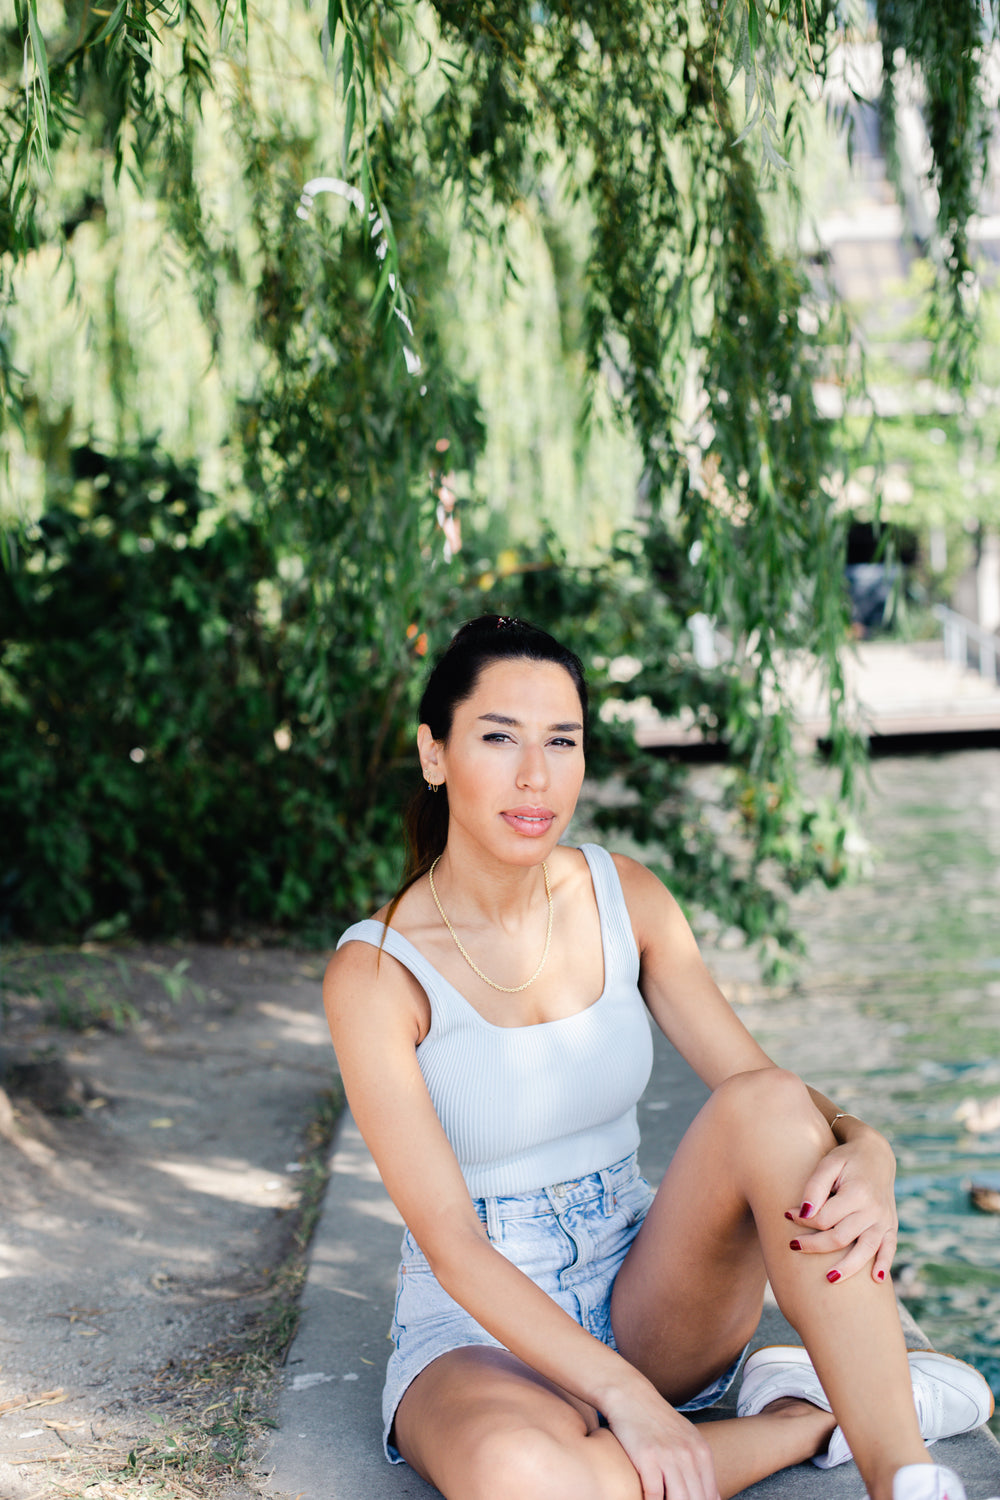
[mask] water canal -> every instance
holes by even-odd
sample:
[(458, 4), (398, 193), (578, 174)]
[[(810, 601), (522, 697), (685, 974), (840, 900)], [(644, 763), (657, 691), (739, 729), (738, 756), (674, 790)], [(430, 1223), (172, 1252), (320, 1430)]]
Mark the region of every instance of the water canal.
[(863, 824), (871, 849), (871, 874), (848, 889), (806, 892), (793, 903), (809, 952), (795, 985), (770, 991), (741, 974), (738, 954), (709, 953), (710, 961), (748, 1024), (771, 1055), (886, 1132), (896, 1148), (901, 1232), (896, 1287), (934, 1344), (977, 1365), (1000, 1398), (1000, 1213), (978, 1212), (969, 1199), (973, 1183), (995, 1188), (1000, 1209), (1000, 749), (876, 759)]

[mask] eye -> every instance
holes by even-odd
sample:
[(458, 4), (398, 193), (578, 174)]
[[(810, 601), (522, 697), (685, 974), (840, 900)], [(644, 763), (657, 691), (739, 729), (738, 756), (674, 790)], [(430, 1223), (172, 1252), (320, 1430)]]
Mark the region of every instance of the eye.
[(483, 741), (487, 743), (498, 743), (503, 742), (509, 739), (508, 735), (501, 731), (487, 733), (483, 737)]
[(561, 736), (554, 738), (551, 742), (554, 746), (574, 748), (578, 743), (576, 739)]

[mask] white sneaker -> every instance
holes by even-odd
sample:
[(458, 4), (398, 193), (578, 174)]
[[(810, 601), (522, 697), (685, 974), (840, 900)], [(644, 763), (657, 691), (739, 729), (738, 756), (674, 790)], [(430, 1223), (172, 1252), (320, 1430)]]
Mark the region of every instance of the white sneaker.
[(905, 1466), (896, 1472), (893, 1481), (893, 1500), (966, 1500), (966, 1492), (960, 1479), (952, 1470), (938, 1465), (917, 1464)]
[(798, 1346), (767, 1346), (750, 1355), (743, 1368), (743, 1378), (737, 1404), (737, 1412), (739, 1417), (755, 1415), (776, 1400), (789, 1397), (803, 1399), (829, 1413), (832, 1409), (805, 1349)]
[(993, 1393), (985, 1379), (977, 1370), (959, 1359), (930, 1350), (917, 1350), (908, 1353), (914, 1384), (914, 1397), (923, 1438), (928, 1445), (940, 1438), (967, 1432), (985, 1423), (992, 1416), (995, 1405)]
[(893, 1500), (966, 1500), (966, 1493), (962, 1482), (952, 1469), (936, 1465), (916, 1464), (905, 1466), (897, 1471), (893, 1480)]
[[(959, 1360), (931, 1351), (920, 1350), (909, 1353), (914, 1399), (922, 1436), (926, 1444), (971, 1430), (985, 1422), (995, 1409), (991, 1388), (977, 1370)], [(774, 1346), (759, 1350), (747, 1360), (737, 1408), (739, 1416), (753, 1415), (780, 1397), (798, 1397), (828, 1412), (832, 1409), (804, 1348), (792, 1346)], [(827, 1451), (813, 1458), (812, 1463), (825, 1469), (845, 1463), (853, 1456), (839, 1425), (832, 1434)], [(939, 1466), (907, 1466), (933, 1470)]]

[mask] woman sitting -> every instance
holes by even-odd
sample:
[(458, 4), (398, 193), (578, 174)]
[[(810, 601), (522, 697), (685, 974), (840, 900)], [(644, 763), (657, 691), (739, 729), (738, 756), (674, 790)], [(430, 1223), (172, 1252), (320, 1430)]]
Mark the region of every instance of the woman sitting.
[[(421, 703), (418, 748), (425, 786), (410, 812), (411, 873), (389, 908), (347, 930), (326, 973), (326, 1007), (349, 1104), (406, 1226), (384, 1403), (387, 1454), (407, 1462), (452, 1500), (720, 1500), (785, 1466), (811, 1459), (825, 1467), (855, 1458), (872, 1500), (964, 1500), (960, 1479), (931, 1459), (926, 1444), (983, 1422), (993, 1407), (987, 1383), (970, 1367), (934, 1353), (907, 1353), (889, 1273), (896, 1240), (893, 1154), (881, 1135), (772, 1062), (737, 1018), (707, 972), (679, 906), (655, 876), (632, 858), (562, 845), (583, 783), (588, 698), (579, 660), (542, 630), (495, 615), (463, 626), (432, 672)], [(711, 1090), (654, 1195), (636, 1169), (636, 1105), (651, 1069), (650, 1017)], [(685, 1415), (714, 1403), (732, 1382), (760, 1317), (766, 1281), (806, 1348), (763, 1349), (746, 1361), (737, 1418), (696, 1425)]]

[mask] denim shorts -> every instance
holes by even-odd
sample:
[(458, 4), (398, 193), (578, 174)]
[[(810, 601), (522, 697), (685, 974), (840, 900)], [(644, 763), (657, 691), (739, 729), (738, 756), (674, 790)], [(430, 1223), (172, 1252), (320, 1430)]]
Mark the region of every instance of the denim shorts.
[[(640, 1175), (634, 1153), (614, 1165), (578, 1179), (522, 1194), (473, 1200), (493, 1246), (531, 1278), (585, 1329), (611, 1348), (616, 1348), (609, 1313), (615, 1277), (652, 1201), (653, 1191)], [(382, 1403), (385, 1453), (392, 1463), (403, 1461), (390, 1438), (397, 1407), (410, 1383), (435, 1359), (455, 1349), (471, 1346), (503, 1347), (441, 1288), (409, 1231), (405, 1231), (391, 1336), (394, 1347), (388, 1365)], [(739, 1367), (739, 1358), (728, 1370), (678, 1410), (688, 1412), (703, 1409), (721, 1398), (731, 1384)]]

